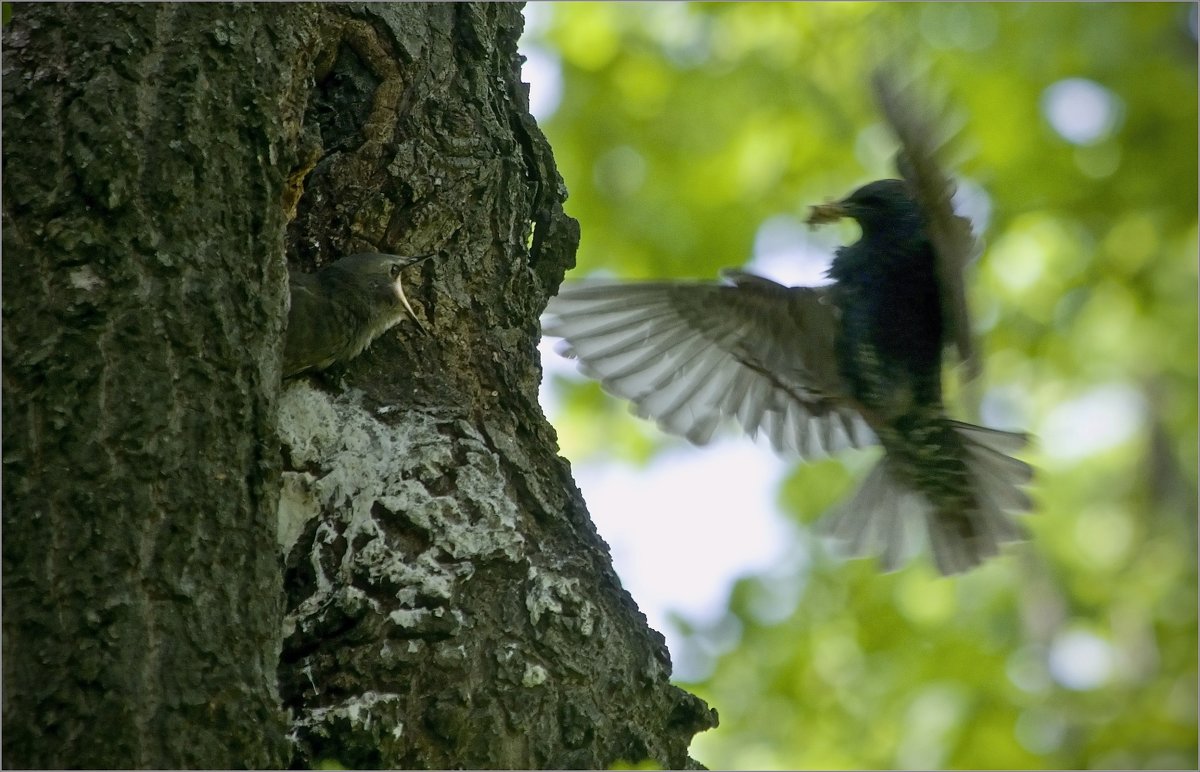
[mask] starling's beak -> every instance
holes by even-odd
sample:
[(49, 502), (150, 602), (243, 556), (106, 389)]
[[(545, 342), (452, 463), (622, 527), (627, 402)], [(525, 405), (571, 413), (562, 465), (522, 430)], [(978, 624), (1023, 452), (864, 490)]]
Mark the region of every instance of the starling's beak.
[(837, 221), (851, 215), (844, 202), (830, 202), (824, 204), (811, 206), (809, 215), (805, 221), (810, 227)]
[(405, 258), (405, 267), (419, 264), (433, 257), (437, 256), (436, 253), (431, 253), (422, 255)]
[[(408, 315), (422, 334), (428, 335), (429, 333), (409, 302), (404, 293), (402, 285), (401, 278), (397, 276), (394, 286), (397, 295)], [(427, 254), (409, 258), (404, 267), (418, 264), (436, 255), (432, 254)]]

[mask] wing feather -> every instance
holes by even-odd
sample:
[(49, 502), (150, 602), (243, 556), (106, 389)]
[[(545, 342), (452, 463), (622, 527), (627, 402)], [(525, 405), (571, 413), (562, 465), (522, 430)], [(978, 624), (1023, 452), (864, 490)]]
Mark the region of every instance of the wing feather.
[(900, 143), (896, 164), (900, 174), (909, 185), (926, 217), (926, 226), (937, 256), (937, 269), (946, 333), (966, 367), (966, 376), (973, 379), (981, 370), (973, 341), (963, 275), (967, 262), (975, 256), (979, 248), (969, 220), (954, 213), (952, 201), (956, 186), (939, 165), (938, 157), (953, 136), (939, 115), (925, 108), (918, 97), (915, 81), (899, 82), (897, 74), (902, 68), (888, 67), (875, 70), (872, 81), (877, 103)]
[(569, 284), (549, 303), (542, 324), (544, 334), (563, 338), (560, 351), (579, 360), (582, 371), (598, 379), (608, 392), (632, 401), (636, 414), (656, 420), (663, 430), (702, 445), (709, 441), (722, 418), (735, 420), (751, 437), (762, 433), (777, 452), (794, 452), (803, 457), (875, 441), (845, 393), (833, 353), (838, 318), (824, 288), (785, 287), (767, 279), (740, 271), (726, 273), (726, 282), (627, 283), (602, 281)]

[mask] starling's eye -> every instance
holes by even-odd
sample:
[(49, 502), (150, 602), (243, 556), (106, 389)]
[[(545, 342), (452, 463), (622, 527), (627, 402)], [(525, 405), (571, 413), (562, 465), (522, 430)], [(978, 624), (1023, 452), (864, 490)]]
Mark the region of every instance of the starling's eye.
[(398, 263), (393, 263), (390, 267), (390, 276), (394, 279), (398, 277), (401, 272), (401, 267)]

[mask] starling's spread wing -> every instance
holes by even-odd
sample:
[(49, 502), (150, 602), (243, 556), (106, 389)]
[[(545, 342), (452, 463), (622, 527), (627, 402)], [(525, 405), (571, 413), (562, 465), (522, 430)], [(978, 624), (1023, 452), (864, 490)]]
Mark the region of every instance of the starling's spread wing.
[(900, 142), (897, 164), (898, 171), (911, 188), (926, 218), (928, 231), (937, 255), (937, 266), (944, 322), (948, 336), (965, 365), (968, 379), (978, 374), (980, 367), (974, 351), (969, 313), (966, 301), (963, 271), (978, 247), (969, 220), (955, 214), (951, 200), (956, 186), (938, 165), (937, 155), (948, 139), (945, 129), (931, 114), (922, 111), (912, 89), (901, 86), (891, 75), (896, 68), (876, 70), (873, 79), (875, 95), (881, 109)]
[(638, 415), (655, 419), (662, 429), (701, 445), (709, 441), (722, 416), (734, 418), (749, 435), (766, 434), (777, 452), (792, 451), (804, 456), (869, 443), (875, 439), (861, 417), (844, 398), (835, 358), (836, 313), (822, 288), (788, 288), (749, 273), (727, 273), (732, 283), (636, 283), (590, 282), (565, 287), (549, 304), (542, 325), (544, 334), (565, 338), (564, 354), (580, 359), (582, 371), (598, 379), (609, 392), (633, 401)]

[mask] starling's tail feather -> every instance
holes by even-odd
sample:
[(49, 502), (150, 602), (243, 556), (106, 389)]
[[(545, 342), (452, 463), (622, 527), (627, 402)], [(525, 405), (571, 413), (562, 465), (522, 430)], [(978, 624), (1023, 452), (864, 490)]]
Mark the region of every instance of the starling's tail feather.
[(1026, 434), (999, 431), (954, 421), (950, 424), (964, 447), (967, 472), (975, 505), (966, 511), (939, 510), (925, 495), (904, 484), (894, 462), (887, 455), (874, 467), (853, 497), (829, 516), (829, 534), (843, 541), (853, 556), (879, 554), (884, 571), (897, 570), (918, 547), (923, 526), (927, 531), (933, 557), (941, 574), (963, 573), (998, 552), (1002, 543), (1024, 540), (1026, 534), (1011, 513), (1030, 509), (1030, 499), (1021, 488), (1033, 477), (1030, 465), (1009, 456), (1029, 442)]
[(849, 554), (856, 557), (879, 554), (883, 571), (895, 571), (910, 558), (918, 546), (919, 534), (916, 528), (931, 508), (923, 497), (896, 482), (887, 455), (871, 471), (852, 498), (831, 512), (823, 522), (822, 528), (831, 536), (842, 542)]

